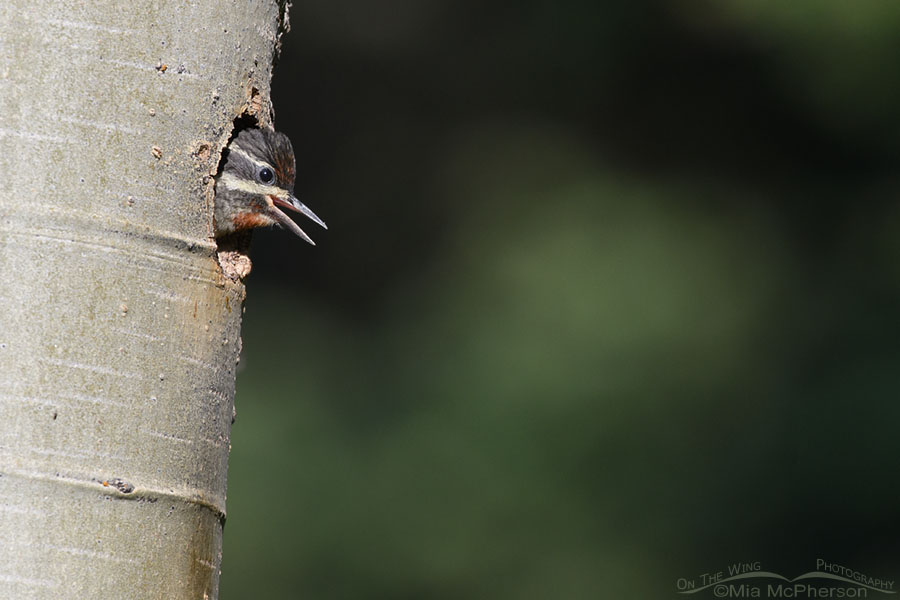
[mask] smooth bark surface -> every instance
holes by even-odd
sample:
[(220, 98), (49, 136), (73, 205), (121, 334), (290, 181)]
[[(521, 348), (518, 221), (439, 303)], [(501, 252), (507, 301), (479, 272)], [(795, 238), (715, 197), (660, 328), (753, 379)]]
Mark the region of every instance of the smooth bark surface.
[(272, 58), (283, 18), (278, 2), (56, 1), (4, 0), (0, 5), (0, 573), (1, 598), (213, 598), (217, 597), (236, 360), (239, 353), (243, 285), (223, 275), (211, 233), (211, 179), (236, 115), (249, 112), (265, 125), (270, 118), (268, 97)]

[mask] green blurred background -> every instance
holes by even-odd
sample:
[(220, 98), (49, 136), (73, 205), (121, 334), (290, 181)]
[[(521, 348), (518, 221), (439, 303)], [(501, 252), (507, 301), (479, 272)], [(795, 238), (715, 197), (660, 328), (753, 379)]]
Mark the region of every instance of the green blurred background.
[(297, 195), (329, 223), (329, 231), (304, 226), (320, 244), (313, 249), (284, 231), (260, 231), (254, 237), (230, 468), (221, 598), (477, 598), (676, 598), (675, 580), (749, 560), (789, 577), (813, 570), (819, 557), (883, 578), (900, 578), (900, 513), (897, 509), (900, 405), (900, 213), (897, 162), (900, 145), (900, 3), (835, 0), (477, 2), (470, 0), (296, 1), (272, 89), (278, 127), (292, 137), (298, 160)]

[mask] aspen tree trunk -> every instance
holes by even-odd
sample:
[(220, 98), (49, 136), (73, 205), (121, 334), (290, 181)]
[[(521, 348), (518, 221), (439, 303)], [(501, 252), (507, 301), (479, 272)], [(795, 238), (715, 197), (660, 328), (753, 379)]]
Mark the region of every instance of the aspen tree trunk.
[(223, 274), (211, 236), (212, 178), (235, 117), (244, 112), (265, 125), (270, 119), (268, 96), (273, 54), (286, 19), (285, 8), (273, 0), (183, 2), (171, 0), (1, 0), (0, 5), (0, 598), (68, 598), (201, 599), (217, 597), (236, 362), (239, 352), (243, 285)]

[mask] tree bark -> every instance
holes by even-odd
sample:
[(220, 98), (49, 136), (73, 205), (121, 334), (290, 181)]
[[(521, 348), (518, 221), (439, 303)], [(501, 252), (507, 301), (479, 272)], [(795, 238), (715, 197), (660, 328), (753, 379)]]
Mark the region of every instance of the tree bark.
[(286, 19), (285, 8), (272, 0), (242, 2), (147, 0), (50, 1), (2, 0), (0, 6), (0, 598), (216, 598), (225, 510), (226, 474), (244, 287), (219, 267), (212, 232), (212, 176), (236, 116), (248, 113), (264, 126), (270, 122), (269, 85), (273, 55)]

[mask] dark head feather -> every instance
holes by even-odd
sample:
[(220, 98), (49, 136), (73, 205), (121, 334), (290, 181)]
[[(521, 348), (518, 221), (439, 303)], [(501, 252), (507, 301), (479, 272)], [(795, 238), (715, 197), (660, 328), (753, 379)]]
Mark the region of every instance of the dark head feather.
[[(272, 166), (275, 171), (278, 186), (293, 193), (295, 174), (295, 160), (291, 142), (285, 134), (269, 129), (244, 129), (238, 133), (232, 143), (255, 158)], [(232, 162), (236, 171), (243, 171), (244, 168), (255, 169), (254, 165), (248, 165), (243, 161), (230, 161), (225, 163), (227, 171)], [(253, 172), (238, 172), (238, 174), (249, 179)]]
[(291, 144), (287, 136), (270, 129), (245, 129), (238, 132), (223, 153), (224, 163), (222, 173), (216, 178), (216, 189), (214, 221), (216, 236), (220, 238), (233, 233), (275, 224), (285, 227), (309, 243), (314, 244), (311, 238), (284, 213), (282, 209), (298, 212), (327, 229), (324, 222), (293, 195), (295, 172), (295, 160)]

